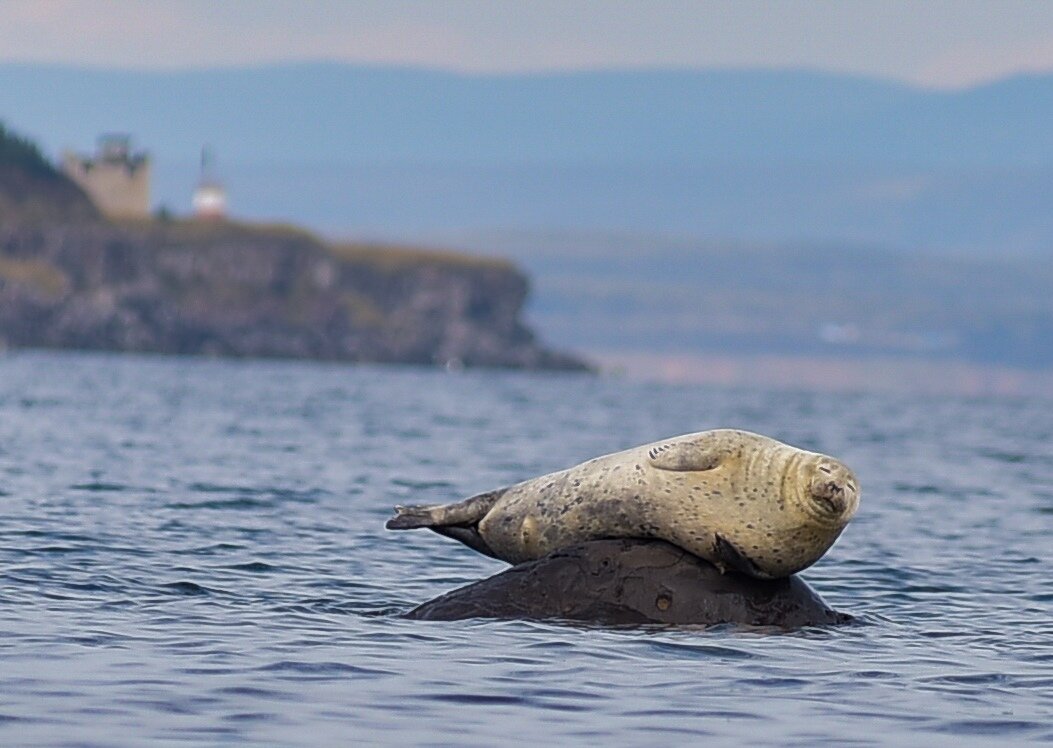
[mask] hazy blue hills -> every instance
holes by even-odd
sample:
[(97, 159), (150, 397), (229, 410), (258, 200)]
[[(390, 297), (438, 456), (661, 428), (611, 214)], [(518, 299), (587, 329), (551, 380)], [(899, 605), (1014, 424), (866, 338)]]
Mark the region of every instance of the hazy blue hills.
[(135, 72), (0, 64), (0, 118), (37, 139), (51, 154), (71, 145), (86, 150), (101, 131), (130, 131), (155, 157), (155, 204), (186, 211), (204, 143), (213, 147), (235, 211), (244, 217), (295, 220), (334, 234), (420, 240), (442, 232), (483, 229), (621, 231), (753, 241), (823, 241), (969, 252), (1042, 252), (1053, 243), (1053, 127), (1053, 76), (1020, 77), (961, 91), (930, 91), (881, 80), (798, 71), (627, 71), (546, 75), (470, 76), (437, 71), (317, 64), (174, 72)]
[(318, 64), (179, 72), (133, 72), (0, 64), (0, 109), (21, 128), (37, 134), (49, 147), (87, 143), (96, 131), (117, 129), (135, 132), (149, 147), (171, 159), (209, 142), (231, 161), (411, 162), (469, 164), (561, 163), (702, 165), (714, 161), (823, 161), (930, 166), (1040, 166), (1053, 163), (1053, 77), (1020, 77), (961, 91), (935, 92), (874, 79), (797, 71), (635, 71), (531, 75), (471, 76), (435, 71)]

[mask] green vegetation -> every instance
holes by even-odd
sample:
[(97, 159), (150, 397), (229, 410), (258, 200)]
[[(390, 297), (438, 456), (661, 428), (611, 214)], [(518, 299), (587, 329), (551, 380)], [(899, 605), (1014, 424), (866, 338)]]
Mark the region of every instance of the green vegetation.
[(256, 237), (267, 239), (305, 242), (325, 250), (339, 261), (367, 264), (383, 272), (400, 272), (417, 267), (438, 265), (450, 269), (515, 271), (515, 266), (511, 261), (501, 258), (479, 256), (449, 250), (433, 249), (391, 244), (346, 242), (340, 243), (329, 243), (308, 230), (295, 225), (280, 223), (252, 223), (233, 220), (205, 221), (192, 218), (178, 218), (168, 215), (163, 220), (160, 216), (138, 219), (121, 219), (118, 224), (130, 228), (159, 229), (161, 242), (170, 243), (250, 239)]
[(82, 190), (49, 162), (37, 145), (30, 140), (13, 132), (0, 121), (0, 223), (38, 223), (97, 221), (99, 217), (98, 211)]
[(61, 297), (69, 289), (69, 278), (61, 269), (46, 261), (37, 259), (17, 259), (0, 256), (0, 281), (32, 287), (41, 294), (53, 298)]
[(320, 244), (319, 240), (307, 230), (299, 227), (283, 224), (252, 223), (234, 220), (201, 220), (197, 218), (177, 216), (162, 208), (153, 216), (138, 218), (123, 218), (112, 220), (116, 225), (135, 230), (158, 229), (157, 238), (169, 243), (184, 242), (243, 240), (258, 237), (266, 239), (299, 240)]
[(381, 328), (385, 321), (385, 316), (374, 300), (362, 294), (351, 291), (346, 291), (341, 296), (341, 301), (353, 324), (360, 327), (369, 328)]
[(35, 177), (47, 179), (58, 179), (62, 177), (44, 156), (37, 145), (28, 139), (16, 134), (9, 130), (0, 120), (0, 169), (16, 168)]
[(505, 271), (514, 270), (514, 266), (510, 261), (500, 258), (478, 256), (446, 250), (437, 250), (395, 245), (355, 243), (330, 244), (326, 248), (337, 258), (346, 261), (367, 263), (389, 272), (430, 264), (462, 269), (495, 269)]

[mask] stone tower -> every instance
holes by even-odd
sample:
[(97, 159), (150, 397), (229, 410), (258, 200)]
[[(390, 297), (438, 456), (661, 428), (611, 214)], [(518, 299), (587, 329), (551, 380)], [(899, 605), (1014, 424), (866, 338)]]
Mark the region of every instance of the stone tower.
[(96, 155), (89, 157), (70, 152), (64, 153), (62, 166), (64, 173), (84, 190), (99, 209), (106, 215), (113, 218), (136, 218), (147, 217), (150, 212), (150, 163), (148, 155), (143, 152), (132, 153), (130, 136), (122, 134), (109, 134), (99, 138)]

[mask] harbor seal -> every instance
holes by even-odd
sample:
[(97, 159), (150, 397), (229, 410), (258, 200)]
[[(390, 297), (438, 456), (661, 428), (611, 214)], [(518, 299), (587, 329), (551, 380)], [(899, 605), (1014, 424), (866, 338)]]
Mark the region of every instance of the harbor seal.
[(589, 460), (577, 466), (446, 505), (396, 507), (396, 515), (386, 523), (389, 529), (427, 528), (460, 541), (483, 554), (514, 564), (537, 559), (555, 550), (590, 540), (618, 538), (660, 539), (713, 563), (721, 571), (732, 569), (760, 579), (784, 578), (811, 565), (828, 550), (859, 507), (859, 482), (849, 468), (832, 457), (795, 448), (768, 437), (740, 430), (722, 429), (684, 435)]

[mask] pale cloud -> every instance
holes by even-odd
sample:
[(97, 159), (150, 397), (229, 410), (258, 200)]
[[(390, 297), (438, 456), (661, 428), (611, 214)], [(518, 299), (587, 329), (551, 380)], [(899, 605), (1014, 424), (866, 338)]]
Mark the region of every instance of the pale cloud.
[(323, 34), (312, 34), (301, 46), (305, 50), (304, 57), (311, 59), (326, 59), (359, 62), (430, 66), (457, 67), (453, 63), (468, 56), (468, 42), (465, 36), (452, 27), (440, 24), (411, 23), (399, 25), (374, 25), (367, 28), (334, 28)]
[(1053, 70), (1053, 4), (1023, 0), (885, 0), (879, 3), (840, 3), (805, 0), (505, 0), (0, 0), (0, 61), (26, 61), (141, 69), (256, 65), (275, 62), (332, 60), (360, 63), (426, 66), (477, 73), (654, 67), (716, 68), (723, 67), (807, 68), (905, 80), (927, 86), (954, 87), (1020, 72)]
[(4, 0), (0, 5), (0, 52), (5, 60), (135, 67), (151, 67), (160, 59), (186, 46), (199, 30), (192, 19), (179, 12), (178, 7), (112, 0), (95, 0), (88, 2), (73, 0)]
[(924, 66), (916, 77), (916, 81), (923, 85), (940, 88), (960, 88), (992, 81), (1009, 76), (1030, 73), (1044, 73), (1053, 71), (1053, 31), (1045, 36), (1004, 45), (993, 45), (976, 42), (955, 47), (946, 51)]
[(352, 12), (355, 6), (341, 3), (237, 2), (215, 3), (129, 0), (0, 0), (0, 60), (154, 69), (256, 64), (300, 60), (331, 60), (414, 65), (442, 65), (470, 55), (466, 36), (449, 24), (416, 22), (410, 18), (386, 20)]

